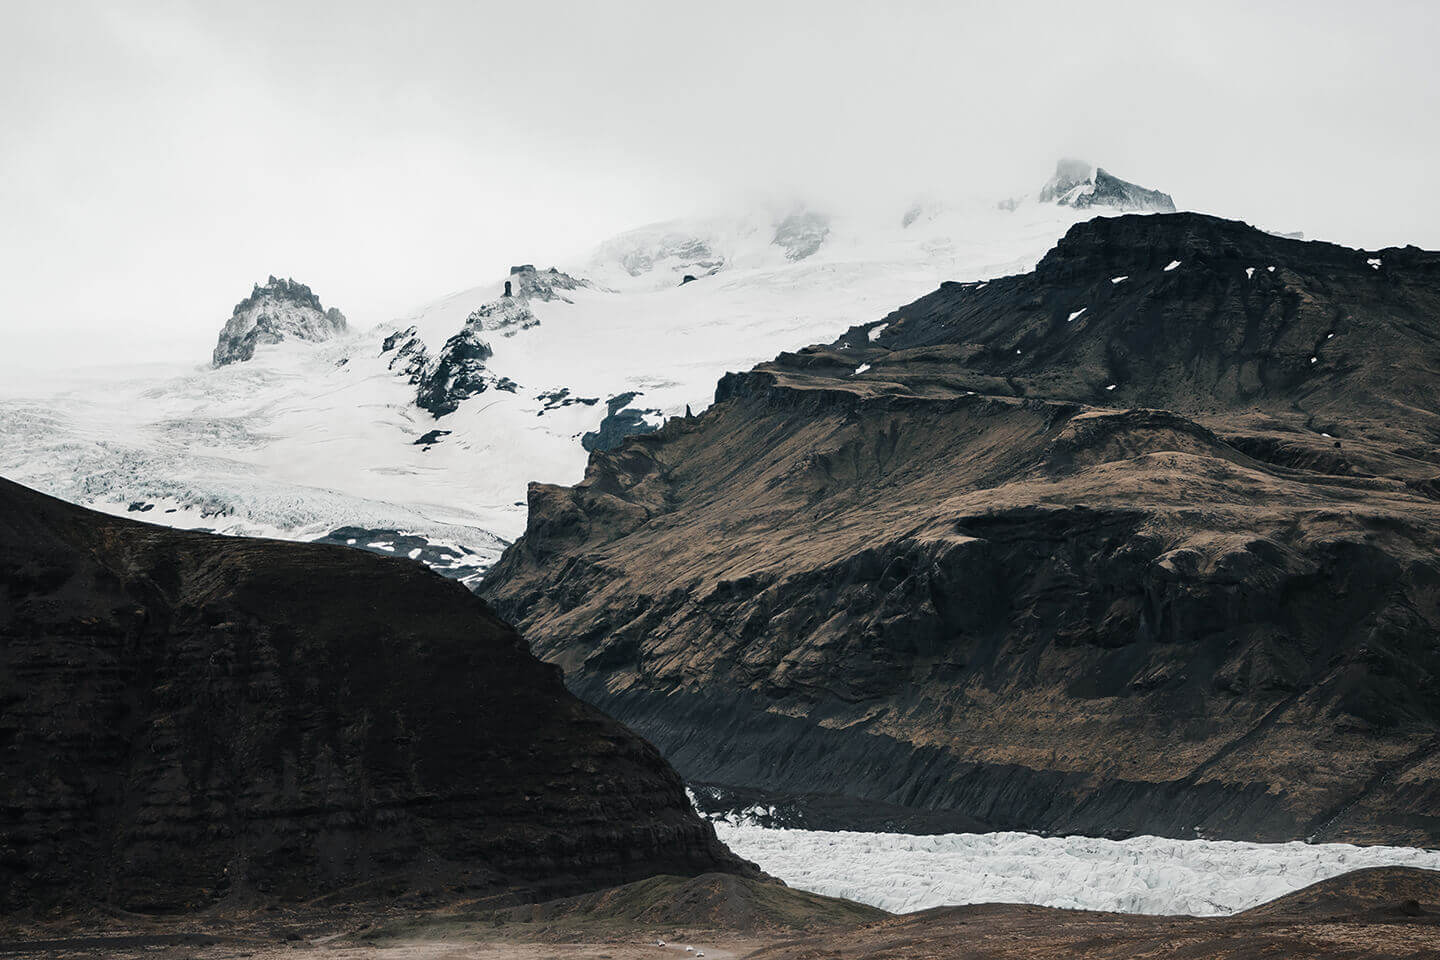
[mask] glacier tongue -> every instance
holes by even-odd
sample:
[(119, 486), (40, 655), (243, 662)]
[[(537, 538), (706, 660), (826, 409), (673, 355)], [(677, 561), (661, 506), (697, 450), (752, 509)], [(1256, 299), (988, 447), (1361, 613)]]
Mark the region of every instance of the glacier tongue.
[(1062, 908), (1148, 914), (1226, 915), (1244, 910), (1321, 880), (1365, 867), (1404, 866), (1440, 870), (1440, 851), (1398, 847), (1164, 839), (1147, 835), (1120, 841), (1075, 836), (1046, 838), (1022, 833), (919, 835), (774, 829), (716, 821), (719, 838), (736, 853), (794, 887), (824, 895), (842, 897), (901, 913), (941, 906), (983, 903), (1020, 903)]

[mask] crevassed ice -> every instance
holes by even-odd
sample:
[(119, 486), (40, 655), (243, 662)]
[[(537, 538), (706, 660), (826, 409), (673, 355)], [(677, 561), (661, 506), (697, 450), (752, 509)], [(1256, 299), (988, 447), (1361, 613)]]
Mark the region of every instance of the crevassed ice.
[(716, 822), (717, 834), (734, 852), (795, 887), (824, 895), (842, 897), (902, 913), (946, 905), (1005, 902), (1064, 908), (1151, 914), (1225, 915), (1244, 910), (1314, 883), (1355, 869), (1395, 865), (1440, 870), (1440, 851), (1400, 847), (1362, 847), (1344, 844), (1266, 843), (1170, 839), (1148, 836), (1119, 841), (1082, 837), (1047, 838), (1021, 833), (922, 835), (773, 829)]

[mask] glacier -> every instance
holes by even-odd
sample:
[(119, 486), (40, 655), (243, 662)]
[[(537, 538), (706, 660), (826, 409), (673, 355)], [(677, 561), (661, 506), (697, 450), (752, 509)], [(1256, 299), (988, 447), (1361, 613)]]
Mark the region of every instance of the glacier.
[(744, 822), (714, 821), (718, 836), (736, 853), (794, 887), (819, 894), (846, 898), (901, 914), (942, 906), (987, 903), (1013, 903), (1082, 910), (1164, 915), (1219, 916), (1233, 914), (1342, 873), (1367, 867), (1404, 866), (1440, 871), (1440, 851), (1398, 847), (1339, 844), (1265, 843), (1141, 836), (1119, 841), (1080, 836), (1046, 837), (1016, 832), (928, 835), (767, 828)]
[[(610, 400), (630, 394), (648, 426), (709, 406), (719, 377), (872, 320), (952, 279), (982, 279), (1028, 270), (1070, 226), (1096, 212), (1030, 201), (1002, 211), (989, 202), (932, 203), (925, 218), (834, 213), (805, 218), (803, 244), (787, 242), (798, 229), (793, 211), (757, 209), (743, 215), (684, 219), (630, 231), (562, 268), (564, 295), (543, 297), (521, 284), (516, 300), (527, 319), (492, 331), (482, 321), (503, 303), (506, 274), (364, 331), (337, 324), (322, 337), (297, 336), (255, 343), (252, 357), (217, 367), (144, 364), (83, 371), (0, 385), (0, 475), (71, 501), (152, 522), (229, 534), (349, 542), (337, 530), (355, 528), (403, 538), (427, 544), (419, 558), (460, 557), (441, 572), (474, 583), (524, 528), (529, 482), (572, 484), (582, 479), (588, 455), (580, 440), (599, 429)], [(505, 384), (438, 407), (439, 417), (417, 405), (416, 388), (392, 346), (403, 339), (418, 357), (435, 356), (465, 328), (487, 338), (484, 375)]]

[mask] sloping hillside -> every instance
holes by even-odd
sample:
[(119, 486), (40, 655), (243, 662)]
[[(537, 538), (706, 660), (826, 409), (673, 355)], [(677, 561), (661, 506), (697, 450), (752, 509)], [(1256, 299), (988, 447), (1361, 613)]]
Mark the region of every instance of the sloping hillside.
[(0, 480), (0, 911), (106, 903), (144, 912), (196, 909), (231, 896), (293, 899), (506, 894), (521, 899), (595, 889), (662, 873), (758, 872), (730, 854), (688, 806), (681, 781), (650, 745), (564, 690), (557, 670), (530, 657), (518, 635), (466, 589), (413, 564), (335, 546), (289, 544), (175, 531), (93, 513)]
[(1370, 253), (1277, 238), (1238, 223), (1185, 214), (1099, 219), (1075, 226), (1031, 274), (952, 285), (838, 338), (722, 380), (712, 409), (592, 458), (583, 484), (531, 487), (528, 530), (484, 583), (484, 592), (577, 692), (641, 731), (689, 778), (769, 793), (839, 795), (962, 817), (987, 827), (1094, 833), (1440, 844), (1440, 446), (1440, 256), (1408, 248)]

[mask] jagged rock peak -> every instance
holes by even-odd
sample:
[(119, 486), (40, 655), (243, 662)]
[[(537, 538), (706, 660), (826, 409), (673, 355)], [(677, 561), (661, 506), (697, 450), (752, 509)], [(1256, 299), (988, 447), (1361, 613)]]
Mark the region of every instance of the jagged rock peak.
[(417, 378), (417, 405), (439, 418), (455, 411), (463, 400), (492, 388), (514, 392), (518, 386), (507, 378), (494, 376), (487, 371), (486, 363), (494, 353), (489, 344), (478, 336), (478, 329), (468, 323), (462, 331), (449, 339), (435, 361), (427, 363)]
[(315, 342), (328, 340), (348, 329), (345, 317), (337, 308), (324, 308), (320, 300), (308, 286), (288, 278), (281, 279), (271, 275), (265, 284), (255, 284), (250, 296), (239, 302), (220, 333), (212, 359), (215, 367), (251, 359), (258, 345), (297, 339)]
[(1063, 158), (1058, 163), (1054, 174), (1041, 189), (1038, 199), (1043, 203), (1053, 202), (1059, 205), (1085, 208), (1101, 206), (1130, 211), (1175, 212), (1175, 205), (1170, 195), (1130, 183), (1084, 161), (1073, 158)]
[(552, 266), (547, 270), (539, 271), (532, 265), (511, 266), (508, 284), (511, 289), (511, 296), (526, 299), (536, 299), (546, 302), (558, 299), (564, 302), (573, 302), (556, 291), (571, 291), (592, 285), (588, 280), (574, 277)]

